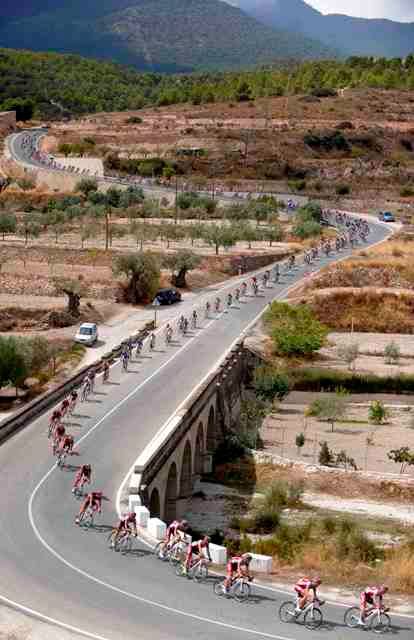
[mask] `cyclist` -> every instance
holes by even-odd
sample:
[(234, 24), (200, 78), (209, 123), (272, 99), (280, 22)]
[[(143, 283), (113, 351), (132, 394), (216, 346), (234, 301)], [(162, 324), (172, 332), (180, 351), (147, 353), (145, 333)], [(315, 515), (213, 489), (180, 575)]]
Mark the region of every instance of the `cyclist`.
[(227, 564), (227, 571), (226, 578), (224, 582), (224, 586), (226, 593), (230, 590), (233, 580), (243, 576), (245, 576), (252, 580), (252, 576), (250, 576), (249, 571), (249, 566), (252, 559), (252, 555), (248, 553), (245, 553), (240, 556), (235, 556), (231, 557)]
[(143, 346), (143, 340), (140, 338), (138, 338), (136, 344), (136, 357), (140, 357), (139, 356), (141, 353)]
[(120, 534), (125, 534), (130, 531), (137, 538), (137, 531), (136, 516), (135, 512), (129, 512), (121, 517), (118, 525), (116, 528), (117, 533), (112, 540), (111, 547), (114, 548), (118, 539), (123, 536)]
[(87, 374), (84, 379), (82, 385), (82, 389), (81, 398), (82, 400), (86, 399), (91, 390), (91, 385), (89, 376)]
[(162, 552), (167, 549), (173, 546), (178, 539), (182, 537), (182, 536), (188, 528), (188, 522), (185, 520), (174, 520), (167, 528), (165, 537), (163, 543), (162, 548)]
[(127, 371), (128, 367), (129, 358), (129, 354), (127, 350), (125, 349), (122, 353), (121, 357), (122, 361), (122, 365), (124, 370)]
[(90, 484), (92, 470), (90, 464), (83, 464), (80, 468), (76, 474), (73, 487), (72, 489), (72, 493), (75, 493), (77, 488), (81, 487), (86, 483)]
[(94, 390), (95, 380), (96, 372), (94, 368), (92, 368), (89, 372), (88, 376), (89, 376), (90, 387), (90, 391), (93, 392)]
[(108, 360), (105, 360), (103, 367), (103, 381), (105, 382), (109, 380), (110, 369), (110, 365)]
[(193, 555), (194, 557), (194, 561), (196, 562), (207, 554), (207, 558), (211, 563), (211, 558), (209, 546), (210, 540), (209, 536), (204, 536), (203, 538), (197, 541), (190, 544), (188, 548), (185, 564), (185, 573), (187, 573), (193, 563)]
[(246, 282), (243, 282), (241, 285), (241, 292), (242, 296), (246, 296), (247, 286)]
[(274, 267), (273, 271), (274, 277), (274, 282), (277, 283), (279, 282), (280, 274), (280, 269), (278, 264)]
[(238, 303), (240, 299), (240, 293), (241, 293), (239, 288), (237, 288), (235, 292), (235, 298)]
[(215, 310), (217, 314), (220, 310), (221, 301), (220, 297), (217, 297), (215, 301)]
[(75, 524), (79, 524), (84, 514), (89, 507), (95, 513), (101, 513), (102, 507), (102, 503), (103, 493), (99, 491), (95, 491), (88, 494), (83, 502), (78, 515), (75, 520)]
[(57, 409), (52, 412), (49, 422), (49, 437), (53, 434), (54, 434), (55, 430), (61, 419), (61, 414), (59, 409)]
[(360, 615), (359, 624), (365, 626), (365, 618), (367, 611), (367, 604), (380, 609), (383, 608), (383, 597), (388, 590), (388, 587), (385, 585), (380, 585), (382, 586), (367, 587), (361, 592), (360, 597)]
[(70, 397), (70, 402), (69, 413), (72, 414), (75, 408), (78, 398), (78, 394), (76, 390), (74, 388), (71, 392)]
[(60, 440), (59, 447), (59, 454), (64, 453), (67, 455), (71, 454), (73, 450), (74, 443), (74, 439), (72, 435), (68, 434), (67, 434)]
[(208, 318), (210, 313), (211, 306), (209, 301), (207, 301), (205, 307), (205, 314), (206, 318)]
[(194, 309), (192, 313), (192, 327), (195, 328), (196, 328), (197, 324), (197, 311)]
[(227, 306), (230, 307), (231, 307), (233, 301), (233, 297), (231, 293), (230, 292), (227, 296)]
[(304, 577), (298, 581), (294, 587), (294, 591), (296, 592), (296, 612), (300, 612), (306, 604), (309, 599), (310, 592), (313, 591), (312, 597), (313, 601), (317, 601), (317, 588), (321, 585), (321, 580), (319, 576), (316, 576), (312, 578)]
[(62, 418), (65, 416), (70, 406), (70, 402), (69, 398), (65, 398), (62, 403), (60, 409), (60, 411)]
[(155, 348), (156, 341), (156, 337), (154, 333), (152, 333), (150, 339), (150, 349), (152, 352)]
[(53, 436), (53, 455), (56, 455), (56, 453), (60, 445), (61, 440), (65, 437), (65, 428), (60, 422), (56, 427)]
[(172, 334), (172, 329), (169, 323), (168, 322), (165, 328), (165, 341), (167, 344), (171, 342)]

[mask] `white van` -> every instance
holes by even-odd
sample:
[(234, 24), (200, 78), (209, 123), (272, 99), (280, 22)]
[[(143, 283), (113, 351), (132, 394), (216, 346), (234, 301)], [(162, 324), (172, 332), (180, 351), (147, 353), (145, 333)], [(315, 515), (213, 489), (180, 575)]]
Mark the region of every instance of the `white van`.
[(75, 342), (88, 346), (92, 346), (97, 342), (98, 336), (98, 329), (96, 323), (82, 323), (79, 328), (79, 329), (74, 338)]

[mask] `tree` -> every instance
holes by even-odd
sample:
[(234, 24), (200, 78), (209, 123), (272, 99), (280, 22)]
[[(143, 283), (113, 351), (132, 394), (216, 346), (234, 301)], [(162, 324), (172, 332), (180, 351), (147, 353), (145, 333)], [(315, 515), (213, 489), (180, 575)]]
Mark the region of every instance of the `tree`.
[(126, 300), (134, 304), (145, 302), (152, 300), (159, 287), (160, 279), (160, 266), (155, 256), (146, 253), (140, 254), (130, 254), (121, 256), (116, 259), (113, 269), (116, 275), (122, 274), (128, 278), (128, 282), (124, 290)]
[(383, 423), (389, 416), (389, 412), (382, 402), (378, 401), (374, 401), (370, 404), (369, 411), (369, 421), (375, 424), (379, 425)]
[(354, 458), (348, 456), (345, 450), (342, 450), (338, 453), (334, 453), (335, 463), (334, 461), (335, 466), (340, 467), (342, 466), (347, 471), (349, 467), (356, 471), (358, 470), (358, 468)]
[(320, 349), (323, 345), (329, 330), (316, 319), (310, 307), (303, 305), (293, 307), (286, 303), (273, 302), (264, 317), (266, 327), (267, 327), (274, 342), (277, 353), (284, 356), (308, 356)]
[(75, 191), (83, 193), (87, 199), (89, 197), (90, 193), (98, 191), (98, 181), (94, 178), (83, 178), (77, 183), (75, 187)]
[(269, 246), (272, 247), (273, 242), (280, 242), (283, 238), (283, 232), (281, 227), (279, 224), (275, 224), (270, 227), (264, 230), (263, 234), (265, 239), (269, 241)]
[(318, 460), (319, 460), (319, 464), (323, 466), (331, 466), (334, 460), (334, 456), (329, 447), (326, 441), (324, 441), (320, 443), (320, 450)]
[(401, 465), (400, 470), (400, 474), (403, 474), (408, 466), (414, 466), (414, 452), (410, 451), (409, 446), (405, 446), (398, 449), (394, 449), (387, 453), (387, 457), (394, 462)]
[(326, 420), (331, 424), (332, 432), (334, 432), (334, 423), (344, 417), (345, 417), (348, 405), (348, 393), (343, 390), (337, 390), (335, 394), (331, 394), (328, 396), (319, 398), (311, 404), (308, 411), (308, 415)]
[(2, 103), (2, 111), (16, 111), (16, 121), (27, 121), (32, 119), (34, 113), (35, 105), (32, 99), (25, 99), (18, 97), (20, 98), (11, 98)]
[(253, 379), (253, 385), (256, 394), (260, 399), (272, 402), (276, 399), (282, 401), (289, 392), (291, 387), (291, 384), (288, 376), (283, 372), (270, 365), (261, 365), (255, 369)]
[(75, 317), (80, 317), (80, 300), (86, 293), (82, 278), (80, 275), (78, 279), (55, 279), (54, 283), (57, 293), (66, 295), (68, 297), (67, 310), (68, 313)]
[(36, 238), (40, 235), (42, 227), (42, 222), (40, 216), (35, 214), (26, 214), (23, 218), (21, 224), (18, 229), (21, 235), (25, 236), (25, 244), (27, 247), (29, 237)]
[(171, 283), (175, 286), (182, 288), (187, 287), (186, 276), (188, 272), (198, 267), (202, 261), (201, 257), (190, 251), (185, 250), (181, 250), (176, 253), (164, 256), (163, 265), (171, 271)]
[(387, 344), (384, 350), (384, 358), (386, 364), (398, 364), (401, 354), (398, 344), (393, 341), (391, 343)]
[(300, 455), (302, 447), (304, 446), (306, 440), (305, 437), (304, 433), (298, 433), (295, 438), (295, 442), (297, 449), (297, 454)]
[(55, 242), (57, 245), (59, 236), (63, 233), (65, 229), (66, 217), (64, 212), (56, 209), (54, 209), (46, 214), (46, 223), (48, 227), (51, 226), (55, 235)]
[(359, 353), (359, 345), (356, 343), (351, 343), (347, 344), (343, 344), (338, 347), (338, 357), (342, 360), (346, 362), (349, 370), (354, 369), (355, 367), (355, 361), (357, 360)]
[(5, 241), (5, 235), (10, 234), (15, 234), (17, 227), (17, 220), (15, 215), (11, 213), (4, 212), (0, 214), (0, 233)]
[(16, 389), (16, 396), (18, 393), (18, 386), (20, 386), (28, 375), (29, 372), (26, 359), (25, 358), (21, 348), (19, 348), (19, 340), (14, 337), (4, 337), (0, 336), (0, 388), (11, 383)]
[(233, 228), (226, 225), (210, 224), (205, 226), (204, 238), (207, 243), (208, 244), (215, 247), (215, 252), (218, 256), (220, 247), (227, 248), (235, 245), (238, 237), (236, 236)]

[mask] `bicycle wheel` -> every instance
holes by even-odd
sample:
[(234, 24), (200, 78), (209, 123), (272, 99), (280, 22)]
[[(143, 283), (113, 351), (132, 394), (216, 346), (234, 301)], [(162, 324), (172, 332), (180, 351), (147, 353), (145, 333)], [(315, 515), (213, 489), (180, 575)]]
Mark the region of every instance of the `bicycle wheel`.
[(223, 581), (219, 581), (214, 583), (213, 588), (214, 593), (218, 596), (224, 596), (225, 594)]
[(192, 573), (192, 578), (193, 578), (195, 582), (202, 582), (206, 580), (208, 576), (208, 569), (207, 565), (201, 564), (203, 565), (198, 565)]
[(164, 543), (165, 542), (161, 541), (157, 543), (153, 550), (153, 554), (160, 560), (164, 560), (164, 558), (165, 557), (161, 556), (162, 545), (163, 547)]
[(241, 581), (240, 581), (235, 585), (234, 590), (234, 597), (238, 602), (242, 602), (247, 601), (250, 595), (250, 586), (247, 582)]
[(391, 626), (391, 622), (390, 617), (385, 613), (381, 612), (373, 616), (372, 617), (369, 627), (372, 631), (379, 634), (387, 632)]
[(107, 546), (108, 544), (109, 548), (114, 549), (114, 541), (117, 535), (117, 531), (115, 530), (114, 530), (107, 536)]
[(295, 621), (297, 614), (295, 610), (295, 603), (291, 601), (286, 602), (282, 603), (279, 609), (279, 617), (281, 621), (287, 623)]
[(309, 609), (305, 612), (304, 617), (304, 623), (306, 628), (311, 630), (319, 628), (323, 622), (323, 615), (320, 609), (315, 607)]
[(119, 551), (123, 554), (127, 554), (131, 552), (133, 543), (133, 539), (132, 539), (131, 535), (125, 535), (120, 541), (119, 546), (118, 544)]
[(175, 575), (183, 577), (185, 574), (185, 568), (183, 564), (182, 563), (178, 563), (180, 564), (175, 565)]
[(359, 626), (360, 613), (360, 609), (357, 607), (352, 607), (348, 609), (347, 609), (344, 615), (344, 622), (347, 627), (352, 628)]

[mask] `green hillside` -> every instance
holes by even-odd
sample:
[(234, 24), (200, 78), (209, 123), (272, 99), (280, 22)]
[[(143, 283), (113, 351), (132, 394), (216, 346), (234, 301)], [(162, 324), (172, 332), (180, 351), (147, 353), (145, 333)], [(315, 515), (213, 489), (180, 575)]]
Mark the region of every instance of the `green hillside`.
[(238, 72), (165, 75), (150, 73), (139, 73), (135, 69), (76, 56), (0, 49), (0, 110), (13, 109), (18, 104), (28, 100), (34, 106), (36, 115), (42, 118), (62, 117), (62, 109), (76, 115), (89, 112), (135, 110), (147, 105), (164, 105), (188, 102), (195, 104), (218, 101), (238, 101), (267, 96), (282, 95), (286, 93), (309, 93), (323, 89), (336, 89), (344, 86), (401, 89), (414, 89), (414, 58), (410, 55), (404, 62), (393, 59), (350, 58), (346, 61), (322, 61), (280, 65), (272, 68)]
[(336, 50), (308, 37), (268, 27), (238, 9), (218, 0), (110, 0), (82, 2), (78, 0), (64, 2), (60, 0), (58, 9), (41, 13), (30, 17), (9, 19), (0, 30), (0, 42), (2, 46), (35, 50), (47, 50), (112, 60), (144, 70), (179, 72), (207, 69), (220, 69), (241, 68), (288, 58), (319, 58), (336, 55)]

